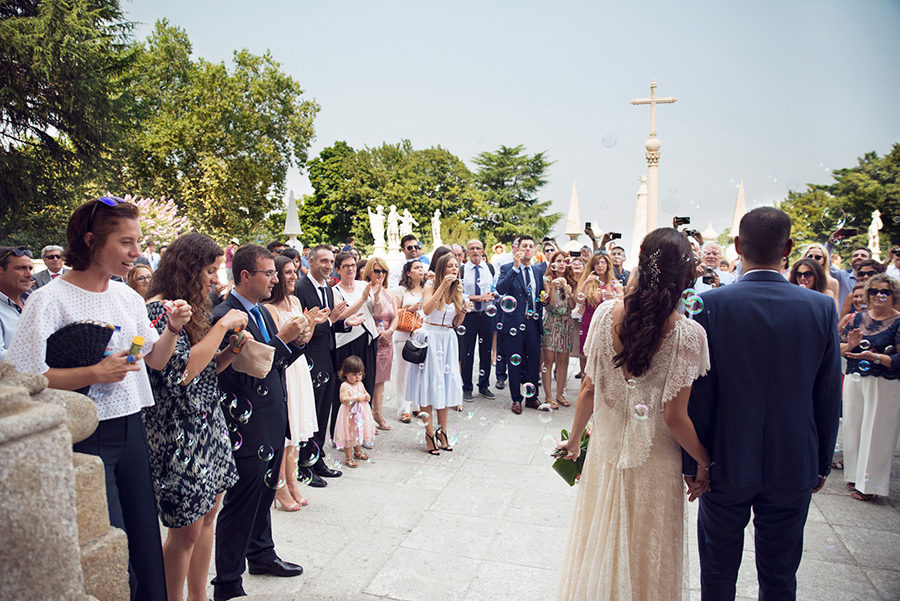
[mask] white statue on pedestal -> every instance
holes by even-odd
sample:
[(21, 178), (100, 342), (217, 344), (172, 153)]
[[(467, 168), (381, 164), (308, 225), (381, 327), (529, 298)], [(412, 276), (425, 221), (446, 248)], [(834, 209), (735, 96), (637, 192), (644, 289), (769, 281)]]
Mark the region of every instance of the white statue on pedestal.
[(390, 206), (387, 221), (388, 253), (390, 254), (393, 249), (399, 251), (400, 238), (398, 223), (398, 214), (396, 206), (392, 204)]
[(412, 216), (408, 209), (404, 209), (403, 214), (400, 219), (399, 233), (401, 237), (412, 234), (413, 226), (417, 226), (419, 225)]
[(433, 249), (435, 249), (442, 245), (441, 232), (440, 230), (441, 224), (440, 218), (441, 214), (439, 209), (436, 209), (433, 216), (432, 221), (432, 231)]
[(384, 247), (385, 243), (384, 232), (384, 221), (383, 206), (378, 204), (374, 213), (368, 206), (367, 211), (370, 222), (370, 230), (373, 237), (375, 247)]
[(881, 261), (880, 256), (880, 239), (879, 230), (883, 228), (883, 223), (880, 217), (880, 210), (876, 209), (871, 213), (872, 221), (868, 229), (868, 247), (872, 254), (872, 258), (877, 261)]

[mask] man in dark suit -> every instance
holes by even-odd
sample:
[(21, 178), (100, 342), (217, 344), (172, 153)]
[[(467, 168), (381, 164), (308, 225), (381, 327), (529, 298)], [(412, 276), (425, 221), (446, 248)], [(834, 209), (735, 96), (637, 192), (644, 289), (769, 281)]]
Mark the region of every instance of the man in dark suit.
[[(328, 245), (318, 245), (310, 252), (310, 269), (308, 274), (298, 279), (294, 292), (304, 309), (320, 307), (329, 319), (316, 325), (312, 337), (307, 345), (306, 356), (312, 366), (311, 375), (313, 379), (318, 427), (313, 439), (319, 449), (318, 458), (312, 467), (310, 486), (326, 486), (323, 477), (338, 477), (342, 475), (340, 471), (329, 468), (324, 462), (325, 439), (333, 408), (339, 404), (336, 358), (335, 332), (349, 331), (352, 326), (362, 323), (361, 315), (332, 322), (331, 316), (340, 316), (347, 306), (345, 300), (335, 305), (333, 290), (327, 283), (334, 266), (334, 254)], [(300, 450), (300, 465), (308, 464), (315, 449), (309, 444)]]
[[(712, 460), (710, 490), (700, 497), (698, 532), (703, 601), (733, 600), (743, 545), (743, 531), (753, 510), (760, 599), (795, 599), (796, 575), (803, 549), (802, 538), (811, 495), (821, 489), (830, 470), (838, 426), (841, 393), (839, 347), (835, 306), (831, 297), (789, 284), (778, 270), (792, 247), (790, 217), (774, 207), (761, 207), (744, 215), (734, 245), (743, 258), (744, 276), (739, 282), (703, 293), (704, 310), (694, 318), (707, 330), (711, 360), (710, 372), (694, 384), (688, 412)], [(683, 472), (690, 487), (698, 465), (684, 452)]]
[(275, 553), (271, 530), (270, 510), (278, 483), (285, 438), (288, 431), (284, 370), (303, 353), (303, 347), (292, 342), (302, 333), (305, 326), (303, 320), (292, 320), (279, 329), (267, 311), (259, 307), (258, 303), (269, 297), (273, 286), (278, 282), (272, 254), (260, 245), (246, 245), (236, 252), (233, 261), (235, 285), (231, 292), (213, 311), (214, 322), (234, 308), (249, 313), (246, 331), (257, 341), (274, 347), (275, 353), (272, 368), (263, 380), (236, 371), (229, 365), (218, 377), (220, 390), (224, 393), (225, 417), (234, 440), (242, 443), (233, 452), (240, 480), (225, 493), (222, 509), (217, 518), (215, 556), (216, 576), (213, 580), (215, 601), (221, 601), (244, 595), (242, 576), (246, 557), (251, 574), (269, 574), (277, 576), (295, 576), (303, 573), (301, 566), (281, 560)]
[[(498, 338), (498, 351), (507, 363), (513, 414), (522, 414), (523, 386), (530, 384), (534, 394), (526, 398), (526, 407), (538, 408), (539, 404), (537, 392), (539, 380), (542, 324), (542, 306), (539, 301), (546, 264), (532, 265), (535, 247), (535, 240), (528, 235), (519, 237), (519, 245), (512, 262), (501, 266), (497, 291), (503, 297), (510, 296), (516, 300), (515, 310), (509, 311), (504, 310), (504, 298), (500, 300), (502, 326)], [(520, 361), (519, 365), (514, 365), (517, 357)]]

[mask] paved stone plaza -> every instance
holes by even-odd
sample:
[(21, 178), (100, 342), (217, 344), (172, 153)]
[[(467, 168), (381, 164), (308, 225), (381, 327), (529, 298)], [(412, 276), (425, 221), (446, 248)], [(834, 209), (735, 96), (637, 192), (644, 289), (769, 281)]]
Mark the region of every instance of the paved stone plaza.
[[(546, 414), (528, 409), (519, 417), (509, 411), (509, 396), (504, 389), (493, 402), (478, 397), (450, 419), (460, 436), (453, 452), (434, 457), (425, 454), (420, 427), (392, 422), (394, 430), (378, 434), (371, 462), (350, 470), (323, 489), (303, 489), (312, 504), (295, 513), (272, 512), (276, 549), (282, 558), (303, 564), (306, 573), (294, 579), (245, 576), (245, 589), (255, 599), (320, 601), (324, 600), (485, 601), (489, 600), (546, 601), (554, 599), (577, 486), (571, 489), (551, 470), (548, 450), (562, 428), (570, 428), (573, 407)], [(834, 472), (823, 491), (813, 497), (804, 545), (804, 558), (799, 571), (798, 599), (811, 600), (900, 600), (900, 453), (895, 455), (891, 496), (871, 503), (856, 502), (847, 495), (840, 472)], [(745, 542), (745, 553), (738, 585), (738, 599), (757, 598), (751, 524)], [(691, 599), (700, 599), (695, 529), (696, 504), (691, 504), (690, 555)], [(570, 377), (568, 399), (575, 400), (579, 380)]]

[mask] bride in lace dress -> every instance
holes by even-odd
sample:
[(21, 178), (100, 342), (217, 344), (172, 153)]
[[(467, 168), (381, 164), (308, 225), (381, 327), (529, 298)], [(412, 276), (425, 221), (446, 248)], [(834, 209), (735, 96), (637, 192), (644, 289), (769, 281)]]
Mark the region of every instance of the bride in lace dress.
[(646, 236), (640, 249), (638, 286), (621, 301), (610, 300), (597, 307), (586, 341), (587, 363), (569, 440), (561, 444), (570, 459), (578, 458), (581, 435), (593, 413), (593, 428), (577, 496), (558, 595), (558, 600), (615, 601), (680, 599), (683, 588), (684, 487), (681, 477), (681, 446), (700, 464), (696, 479), (689, 479), (688, 492), (691, 501), (707, 490), (710, 460), (686, 412), (692, 382), (709, 370), (708, 347), (703, 327), (680, 315), (681, 294), (693, 279), (694, 259), (686, 236), (671, 228), (659, 228)]

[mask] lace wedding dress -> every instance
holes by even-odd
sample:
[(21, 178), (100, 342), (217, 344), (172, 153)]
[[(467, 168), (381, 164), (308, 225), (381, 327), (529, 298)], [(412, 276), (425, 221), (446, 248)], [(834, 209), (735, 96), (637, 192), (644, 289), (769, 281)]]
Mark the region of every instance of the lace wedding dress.
[(612, 309), (618, 301), (607, 301), (597, 309), (586, 340), (587, 366), (584, 374), (594, 382), (593, 426), (571, 525), (558, 597), (559, 601), (644, 600), (653, 601), (681, 599), (684, 550), (684, 500), (680, 447), (663, 421), (664, 404), (710, 368), (705, 330), (697, 323), (683, 318), (666, 334), (646, 373), (627, 382), (623, 370), (613, 367)]

